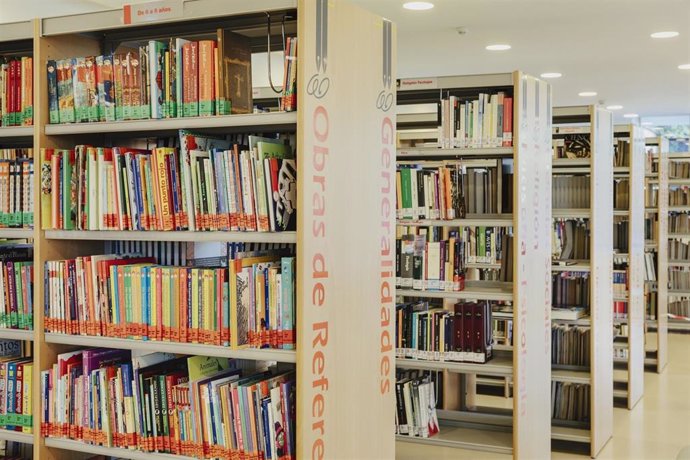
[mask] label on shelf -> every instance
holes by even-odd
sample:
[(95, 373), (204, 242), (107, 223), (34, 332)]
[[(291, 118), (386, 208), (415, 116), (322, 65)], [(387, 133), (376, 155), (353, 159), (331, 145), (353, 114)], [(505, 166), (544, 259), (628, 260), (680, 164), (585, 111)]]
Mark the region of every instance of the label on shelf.
[(137, 4), (127, 4), (123, 5), (123, 23), (127, 25), (168, 20), (183, 17), (183, 0), (161, 0)]

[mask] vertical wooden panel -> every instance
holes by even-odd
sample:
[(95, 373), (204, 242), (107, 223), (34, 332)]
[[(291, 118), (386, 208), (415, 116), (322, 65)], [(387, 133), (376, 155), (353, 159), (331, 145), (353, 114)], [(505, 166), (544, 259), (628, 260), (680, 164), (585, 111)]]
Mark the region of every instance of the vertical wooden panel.
[(658, 285), (656, 318), (657, 324), (657, 372), (662, 373), (668, 361), (668, 277), (668, 169), (668, 142), (664, 139), (660, 139), (658, 158), (658, 178), (659, 182), (657, 210), (657, 242), (657, 287)]
[(612, 284), (613, 212), (613, 126), (611, 113), (600, 108), (593, 107), (591, 112), (592, 140), (592, 165), (591, 194), (592, 228), (590, 249), (591, 265), (591, 287), (592, 291), (591, 304), (592, 349), (591, 360), (591, 456), (595, 457), (612, 436), (613, 412), (613, 391), (612, 322), (613, 288)]
[(298, 363), (297, 456), (301, 459), (381, 459), (394, 457), (394, 294), (394, 261), (395, 157), (395, 28), (391, 23), (342, 1), (300, 0), (298, 7), (299, 50), (298, 189)]
[(631, 151), (630, 160), (630, 177), (629, 254), (629, 281), (628, 316), (629, 333), (628, 338), (629, 349), (628, 368), (628, 408), (632, 409), (643, 395), (644, 389), (644, 362), (645, 356), (644, 333), (644, 255), (645, 249), (644, 220), (645, 216), (644, 205), (645, 141), (641, 127), (630, 125), (630, 134)]
[(548, 458), (551, 450), (550, 439), (551, 422), (550, 407), (545, 398), (551, 391), (551, 255), (550, 240), (544, 236), (550, 234), (552, 212), (551, 207), (552, 180), (551, 171), (551, 87), (546, 82), (515, 72), (514, 125), (515, 129), (514, 196), (515, 233), (514, 264), (514, 350), (513, 354), (514, 376), (514, 413), (513, 450), (515, 458)]

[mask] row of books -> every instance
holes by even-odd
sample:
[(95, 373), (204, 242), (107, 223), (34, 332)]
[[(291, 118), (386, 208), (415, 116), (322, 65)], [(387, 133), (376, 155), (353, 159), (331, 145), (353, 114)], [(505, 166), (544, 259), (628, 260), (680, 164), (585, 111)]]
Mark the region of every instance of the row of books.
[(613, 208), (616, 210), (626, 210), (630, 209), (630, 183), (629, 179), (615, 179), (613, 185)]
[(685, 267), (669, 267), (669, 284), (671, 290), (690, 290), (690, 271)]
[(682, 318), (690, 318), (690, 299), (673, 296), (672, 298), (670, 295), (668, 305), (668, 313), (671, 315)]
[(399, 163), (396, 178), (397, 205), (396, 212), (398, 219), (437, 219), (448, 220), (464, 218), (468, 214), (499, 214), (512, 212), (512, 173), (505, 171), (500, 160), (485, 160), (480, 167), (474, 166), (477, 162), (439, 162)]
[(582, 260), (588, 260), (590, 249), (590, 233), (589, 220), (577, 219), (554, 219), (552, 235), (552, 255), (555, 261)]
[(669, 239), (668, 246), (668, 259), (672, 261), (679, 260), (690, 261), (690, 241), (686, 240), (674, 239)]
[(581, 209), (586, 209), (590, 207), (590, 176), (572, 176), (554, 175), (552, 179), (552, 207), (556, 209), (570, 208)]
[(591, 403), (590, 386), (586, 384), (579, 384), (567, 382), (552, 381), (551, 396), (551, 413), (552, 419), (566, 421), (589, 422), (591, 413), (590, 408)]
[(426, 438), (433, 436), (439, 432), (439, 425), (436, 410), (435, 376), (426, 371), (398, 370), (396, 374), (396, 400), (395, 423), (395, 434)]
[(690, 188), (683, 186), (684, 187), (670, 188), (668, 192), (669, 202), (669, 206), (685, 206), (690, 205)]
[(33, 149), (29, 148), (0, 149), (0, 228), (17, 228), (22, 227), (29, 228), (33, 227), (34, 193), (34, 174)]
[[(0, 460), (24, 460), (33, 458), (33, 445), (19, 442), (9, 441), (0, 441)], [(107, 460), (103, 458), (104, 459), (87, 459), (90, 460)]]
[(296, 165), (291, 147), (269, 138), (252, 138), (252, 146), (245, 148), (221, 139), (214, 139), (180, 131), (181, 148), (163, 147), (146, 150), (121, 147), (105, 148), (80, 145), (71, 150), (41, 149), (42, 197), (41, 207), (43, 227), (47, 229), (116, 230), (262, 231), (281, 231), (295, 228), (296, 180)]
[(646, 318), (650, 320), (656, 320), (658, 315), (658, 297), (657, 292), (648, 292), (650, 291), (644, 293), (645, 299), (645, 306)]
[(615, 268), (612, 274), (613, 286), (613, 297), (623, 297), (627, 295), (628, 291), (628, 272), (627, 268), (624, 270), (616, 270)]
[(229, 260), (228, 267), (186, 267), (157, 265), (155, 258), (96, 255), (66, 260), (45, 262), (45, 332), (151, 340), (242, 347), (294, 348), (295, 290), (295, 259), (282, 250), (237, 254)]
[(45, 437), (70, 438), (89, 444), (151, 452), (168, 453), (206, 459), (214, 458), (291, 459), (295, 457), (295, 372), (279, 373), (272, 369), (240, 370), (235, 362), (227, 359), (197, 356), (177, 358), (164, 353), (132, 354), (128, 351), (96, 348), (60, 354), (51, 369), (41, 372), (41, 395), (44, 403), (41, 413), (41, 435)]
[(628, 320), (628, 302), (620, 300), (613, 300), (612, 315), (614, 320)]
[(678, 233), (682, 233), (686, 234), (690, 233), (690, 214), (684, 213), (677, 213), (673, 212), (668, 215), (668, 234)]
[(591, 329), (586, 327), (563, 325), (557, 325), (553, 324), (551, 329), (552, 345), (552, 364), (574, 366), (583, 366), (588, 367), (590, 363), (591, 345)]
[(650, 186), (645, 186), (645, 207), (658, 207), (658, 201), (659, 191), (658, 187)]
[(30, 257), (7, 257), (7, 253), (0, 248), (0, 257), (2, 265), (0, 269), (0, 328), (27, 330), (33, 330), (33, 294), (34, 290), (33, 281), (34, 277), (33, 268), (33, 263)]
[(29, 357), (0, 357), (0, 429), (28, 433), (33, 433), (33, 360)]
[(0, 57), (0, 127), (10, 126), (33, 125), (33, 58), (28, 56), (16, 57)]
[[(513, 321), (512, 316), (506, 317), (502, 316), (500, 317), (493, 316), (492, 318), (493, 328), (492, 326), (493, 342), (494, 345), (508, 346), (512, 346), (513, 342)], [(509, 313), (512, 315), (512, 311)]]
[(591, 142), (589, 133), (569, 133), (552, 138), (553, 159), (572, 159), (589, 158), (591, 155)]
[(645, 264), (645, 281), (657, 281), (656, 269), (657, 261), (657, 256), (656, 252), (645, 252), (644, 256)]
[(216, 39), (190, 40), (175, 38), (163, 41), (152, 40), (138, 47), (120, 48), (118, 54), (78, 57), (47, 61), (48, 104), (51, 123), (87, 122), (205, 116), (252, 112), (251, 47), (247, 37), (218, 28)]
[(690, 162), (684, 161), (668, 161), (668, 179), (690, 179)]
[(645, 240), (657, 240), (658, 222), (658, 215), (655, 214), (653, 217), (646, 217), (644, 223), (644, 228)]
[(552, 307), (559, 308), (582, 307), (586, 310), (590, 307), (590, 276), (589, 272), (554, 272), (552, 275)]
[(441, 99), (439, 107), (441, 123), (438, 129), (439, 147), (444, 148), (470, 148), (509, 147), (513, 145), (513, 97), (503, 92), (499, 92), (495, 94), (479, 93), (476, 99), (466, 99), (452, 95)]
[(614, 167), (629, 167), (630, 165), (631, 145), (629, 141), (621, 139), (616, 139), (614, 143)]
[(284, 71), (283, 84), (280, 102), (280, 109), (288, 112), (297, 110), (297, 50), (297, 37), (287, 37), (285, 45), (284, 62)]
[(463, 227), (461, 231), (452, 229), (445, 238), (438, 227), (427, 228), (423, 227), (398, 227), (396, 242), (396, 283), (397, 287), (425, 290), (458, 291), (463, 290), (466, 271), (469, 264), (493, 264), (500, 267), (500, 281), (512, 281), (512, 236), (505, 227)]
[(488, 302), (459, 302), (454, 305), (453, 311), (430, 307), (428, 302), (421, 301), (396, 305), (396, 355), (401, 358), (407, 358), (436, 361), (485, 363), (492, 358), (492, 333), (491, 308)]
[(613, 249), (621, 253), (629, 253), (629, 244), (630, 230), (629, 221), (627, 220), (622, 219), (614, 217), (613, 228)]

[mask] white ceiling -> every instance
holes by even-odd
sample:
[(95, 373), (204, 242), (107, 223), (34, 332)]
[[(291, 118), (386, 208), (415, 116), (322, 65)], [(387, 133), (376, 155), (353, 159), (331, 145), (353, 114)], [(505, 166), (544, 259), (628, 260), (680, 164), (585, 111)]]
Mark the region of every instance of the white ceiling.
[[(518, 69), (535, 75), (549, 71), (562, 72), (564, 77), (552, 81), (556, 106), (599, 103), (624, 105), (622, 112), (634, 112), (644, 116), (690, 115), (690, 72), (676, 69), (679, 64), (690, 63), (690, 0), (431, 0), (436, 6), (430, 11), (415, 12), (402, 9), (403, 0), (350, 0), (395, 21), (398, 26), (398, 76), (403, 77), (506, 72)], [(66, 14), (115, 7), (130, 2), (119, 0), (0, 0), (0, 23), (34, 17)], [(666, 40), (652, 40), (649, 33), (663, 30), (680, 31), (680, 37)], [(509, 43), (513, 48), (505, 52), (488, 52), (483, 47), (493, 43)], [(581, 98), (576, 93), (586, 90), (598, 91), (598, 97)], [(457, 34), (457, 27), (466, 27), (466, 35)]]

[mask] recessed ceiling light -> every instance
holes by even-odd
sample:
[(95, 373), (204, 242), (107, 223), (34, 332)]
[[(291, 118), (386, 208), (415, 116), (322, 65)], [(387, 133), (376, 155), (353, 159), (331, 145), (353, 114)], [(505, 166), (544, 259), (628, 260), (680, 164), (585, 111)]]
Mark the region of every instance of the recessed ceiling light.
[(563, 77), (562, 76), (562, 74), (558, 72), (545, 72), (540, 75), (542, 79), (543, 78), (550, 79)]
[(682, 64), (678, 66), (678, 69), (683, 70), (690, 70), (690, 63), (686, 64)]
[(407, 2), (403, 4), (403, 8), (410, 10), (419, 11), (432, 9), (434, 7), (433, 3), (422, 1), (415, 1), (411, 2)]
[(492, 44), (494, 45), (490, 45), (486, 46), (486, 49), (492, 51), (503, 51), (511, 49), (511, 46), (507, 44)]
[(660, 32), (656, 32), (649, 35), (653, 38), (658, 39), (664, 39), (677, 37), (680, 34), (676, 31), (662, 31)]
[(605, 109), (610, 110), (619, 110), (623, 108), (623, 106), (621, 105), (610, 105), (605, 107), (607, 108)]
[(622, 116), (625, 118), (637, 118), (639, 115), (635, 113), (627, 113)]
[(597, 92), (593, 91), (585, 91), (578, 93), (578, 96), (583, 97), (592, 97), (597, 95)]

